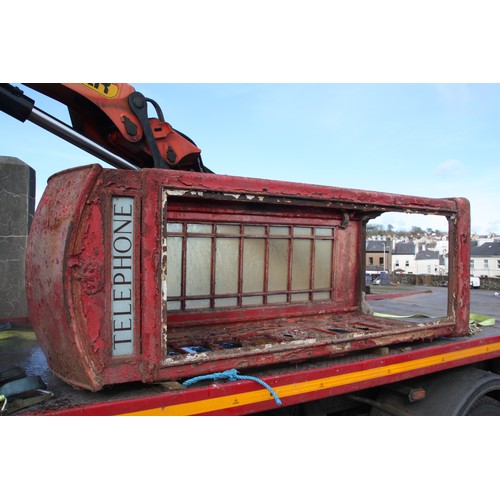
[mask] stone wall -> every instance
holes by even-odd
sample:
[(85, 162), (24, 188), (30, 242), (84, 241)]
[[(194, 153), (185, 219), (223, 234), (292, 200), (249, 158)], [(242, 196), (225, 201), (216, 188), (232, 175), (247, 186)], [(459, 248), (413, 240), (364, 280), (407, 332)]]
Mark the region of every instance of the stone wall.
[[(400, 284), (413, 285), (440, 286), (440, 283), (447, 280), (447, 276), (427, 275), (401, 274), (390, 274), (390, 279), (391, 283), (396, 283)], [(500, 290), (500, 279), (496, 278), (480, 277), (481, 284), (480, 289), (496, 290)]]
[(480, 288), (482, 289), (495, 290), (500, 290), (500, 279), (498, 278), (486, 277), (482, 277), (480, 278), (481, 284)]
[(0, 156), (0, 319), (28, 318), (25, 288), (25, 259), (29, 230), (34, 213), (35, 201), (35, 171), (19, 159), (12, 157)]

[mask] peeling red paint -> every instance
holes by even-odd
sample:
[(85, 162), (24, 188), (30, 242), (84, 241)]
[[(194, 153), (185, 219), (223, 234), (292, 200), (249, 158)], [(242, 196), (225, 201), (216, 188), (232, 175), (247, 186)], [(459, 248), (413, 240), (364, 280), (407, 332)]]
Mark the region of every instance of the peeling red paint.
[[(470, 228), (468, 200), (459, 199), (435, 199), (283, 182), (152, 169), (133, 171), (103, 169), (97, 165), (64, 171), (51, 178), (34, 218), (27, 261), (28, 298), (32, 323), (52, 370), (70, 384), (96, 391), (106, 385), (139, 380), (147, 382), (182, 378), (232, 368), (246, 368), (335, 356), (374, 347), (468, 333), (468, 248)], [(445, 215), (450, 221), (450, 262), (452, 268), (447, 320), (425, 324), (401, 323), (362, 314), (364, 232), (366, 221), (387, 210)], [(118, 251), (129, 249), (134, 258), (115, 256), (118, 260), (112, 275), (112, 199), (125, 197), (133, 208), (134, 242), (123, 238)], [(266, 258), (256, 264), (262, 285), (259, 294), (248, 290), (243, 279), (243, 248), (250, 237), (245, 231), (250, 227), (263, 232), (254, 237)], [(193, 292), (188, 289), (187, 241), (203, 241), (209, 269), (206, 288)], [(270, 228), (284, 227), (286, 235), (277, 237), (288, 250), (283, 260), (288, 276), (281, 292), (270, 288), (269, 247), (276, 244)], [(233, 290), (218, 291), (217, 256), (223, 239), (232, 243), (237, 276)], [(303, 247), (295, 241), (303, 241), (311, 254), (300, 264), (308, 277), (298, 289), (293, 280), (293, 252)], [(320, 247), (330, 261), (328, 284), (315, 288), (316, 253)], [(179, 238), (178, 270), (168, 268), (169, 238)], [(167, 271), (179, 276), (179, 286), (174, 294), (166, 284)], [(130, 353), (115, 355), (118, 343), (133, 343)], [(237, 232), (221, 236), (217, 232), (224, 223)], [(178, 233), (167, 233), (167, 223), (179, 225)], [(133, 341), (119, 335), (125, 331), (133, 333)], [(129, 281), (129, 276), (134, 276), (128, 288), (117, 287)], [(188, 233), (191, 226), (206, 233)], [(249, 299), (262, 302), (251, 305)]]

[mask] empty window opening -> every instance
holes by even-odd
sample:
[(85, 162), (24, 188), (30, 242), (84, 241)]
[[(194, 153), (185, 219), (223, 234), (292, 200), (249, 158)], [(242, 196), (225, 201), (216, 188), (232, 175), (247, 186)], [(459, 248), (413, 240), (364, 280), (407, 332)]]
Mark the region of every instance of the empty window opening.
[[(448, 220), (442, 216), (429, 216), (421, 214), (387, 213), (368, 222), (366, 236), (366, 283), (370, 292), (367, 296), (370, 305), (375, 312), (390, 315), (396, 319), (407, 321), (434, 321), (448, 316), (449, 248)], [(374, 258), (380, 263), (379, 269), (373, 270), (371, 265)], [(383, 259), (386, 268), (381, 271)]]

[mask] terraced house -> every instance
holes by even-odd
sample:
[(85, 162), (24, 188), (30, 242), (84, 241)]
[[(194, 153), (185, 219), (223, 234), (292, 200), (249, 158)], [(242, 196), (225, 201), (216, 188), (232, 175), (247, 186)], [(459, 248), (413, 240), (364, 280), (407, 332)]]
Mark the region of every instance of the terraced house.
[(391, 240), (385, 240), (383, 241), (366, 241), (366, 271), (369, 273), (380, 273), (380, 271), (391, 271)]
[(393, 252), (392, 263), (392, 272), (411, 274), (416, 274), (416, 244), (412, 242), (396, 242)]
[(470, 265), (470, 275), (479, 277), (484, 276), (496, 278), (500, 278), (500, 241), (495, 241), (493, 242), (487, 242), (477, 246), (471, 246)]

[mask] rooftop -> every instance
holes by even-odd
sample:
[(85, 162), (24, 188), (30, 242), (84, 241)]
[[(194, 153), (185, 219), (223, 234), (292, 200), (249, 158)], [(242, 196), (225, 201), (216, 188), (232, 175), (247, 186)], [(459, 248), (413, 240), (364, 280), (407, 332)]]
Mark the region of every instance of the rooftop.
[(415, 253), (415, 243), (398, 242), (395, 246), (393, 253), (395, 255), (414, 255)]
[(439, 259), (439, 253), (438, 251), (420, 250), (416, 255), (415, 259), (418, 260)]
[(480, 256), (500, 256), (500, 242), (488, 242), (478, 246), (471, 246), (471, 257)]

